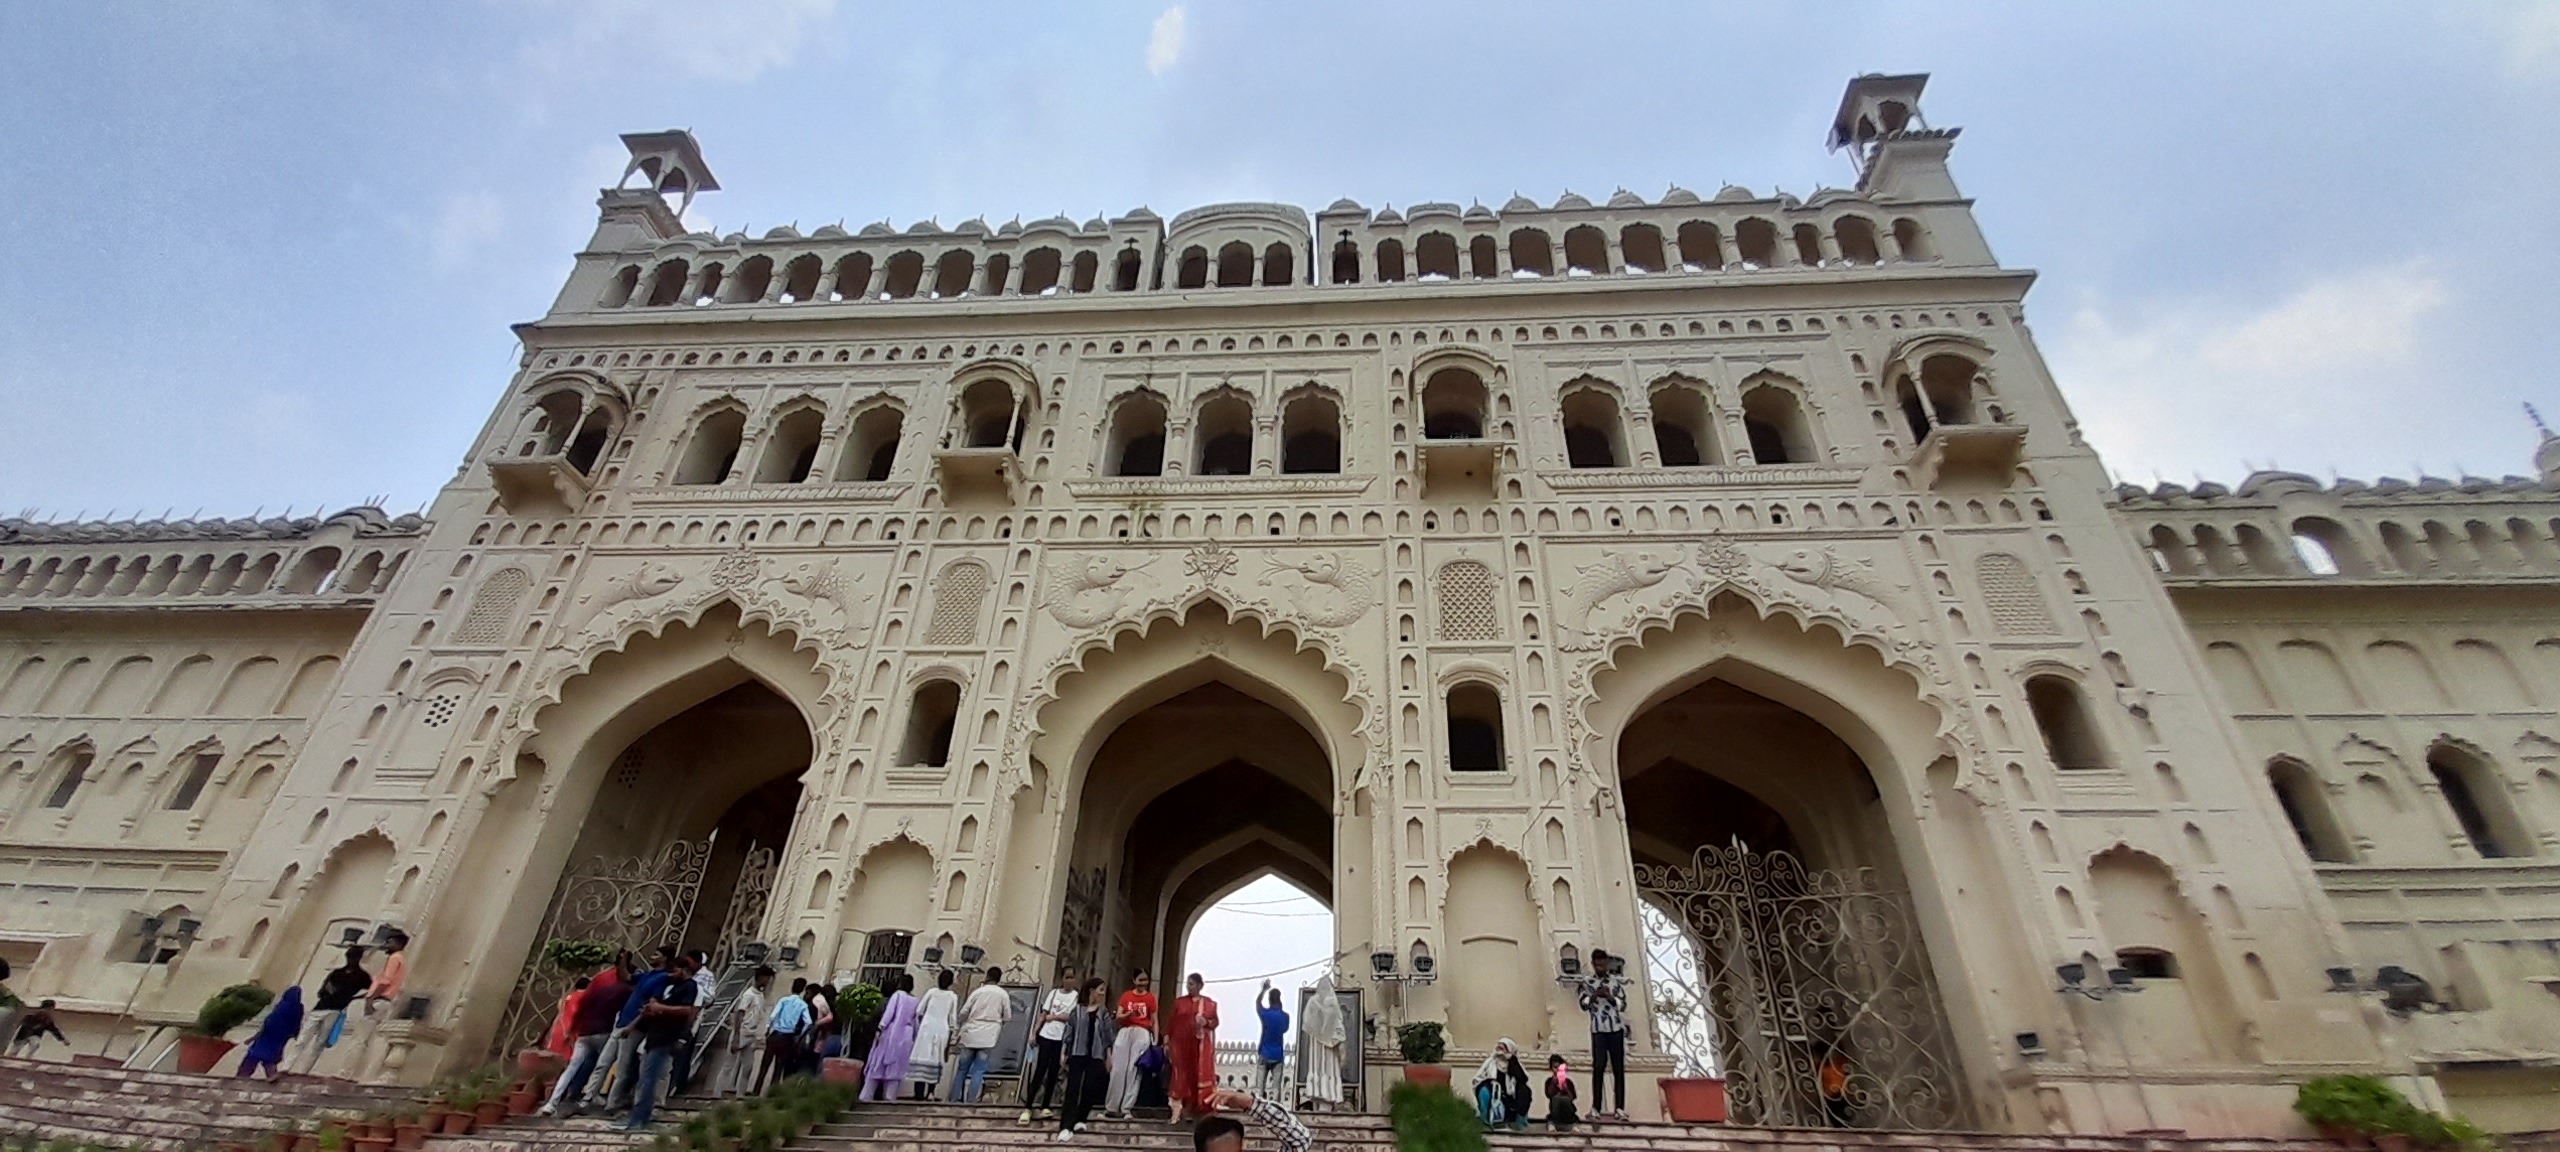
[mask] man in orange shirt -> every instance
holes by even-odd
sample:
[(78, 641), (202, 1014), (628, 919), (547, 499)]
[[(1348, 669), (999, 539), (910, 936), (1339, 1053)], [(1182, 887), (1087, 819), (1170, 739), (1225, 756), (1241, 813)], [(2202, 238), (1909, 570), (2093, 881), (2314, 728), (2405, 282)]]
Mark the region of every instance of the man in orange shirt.
[(371, 1042), (402, 991), (408, 966), (405, 951), (409, 939), (406, 934), (395, 930), (386, 937), (384, 947), (386, 955), (383, 969), (365, 993), (364, 1034), (357, 1044), (355, 1074), (360, 1077), (370, 1072)]
[(1140, 1079), (1136, 1065), (1139, 1058), (1153, 1043), (1158, 1005), (1148, 974), (1142, 970), (1133, 973), (1131, 988), (1121, 996), (1117, 1008), (1118, 1029), (1112, 1047), (1105, 1115), (1115, 1119), (1125, 1117), (1136, 1102)]
[(1185, 994), (1174, 1001), (1165, 1043), (1171, 1066), (1168, 1094), (1176, 1124), (1191, 1116), (1207, 1116), (1215, 1110), (1212, 1098), (1217, 1090), (1215, 1042), (1219, 1019), (1216, 1001), (1204, 995), (1204, 979), (1194, 972), (1186, 978)]

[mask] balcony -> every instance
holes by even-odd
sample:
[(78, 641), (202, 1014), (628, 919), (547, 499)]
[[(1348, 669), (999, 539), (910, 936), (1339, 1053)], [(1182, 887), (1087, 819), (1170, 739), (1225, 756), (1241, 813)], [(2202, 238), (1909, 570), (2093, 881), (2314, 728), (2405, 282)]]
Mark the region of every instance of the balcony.
[(1497, 493), (1497, 472), (1507, 442), (1480, 438), (1423, 440), (1417, 447), (1417, 466), (1423, 480), (1423, 494), (1428, 497), (1453, 498), (1474, 496), (1491, 497)]
[(1022, 472), (1019, 458), (1011, 446), (981, 447), (955, 447), (938, 449), (934, 454), (935, 466), (944, 501), (951, 506), (1009, 506), (1017, 502), (1017, 488)]
[(574, 513), (594, 486), (591, 478), (572, 464), (564, 453), (523, 455), (498, 455), (488, 459), (488, 468), (501, 505), (513, 515), (564, 515)]
[(1965, 487), (2007, 487), (2023, 454), (2025, 428), (2007, 424), (1943, 424), (1932, 427), (1915, 450), (1910, 464), (1914, 479), (1924, 487), (1934, 489)]

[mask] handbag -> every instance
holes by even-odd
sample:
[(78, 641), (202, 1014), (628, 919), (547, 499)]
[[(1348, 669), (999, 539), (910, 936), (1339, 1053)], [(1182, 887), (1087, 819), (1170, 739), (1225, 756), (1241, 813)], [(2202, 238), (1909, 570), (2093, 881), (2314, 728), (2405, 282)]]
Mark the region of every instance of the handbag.
[(1135, 1065), (1140, 1072), (1151, 1073), (1161, 1072), (1168, 1066), (1169, 1059), (1160, 1043), (1149, 1046), (1136, 1060)]
[(338, 1043), (342, 1035), (347, 1013), (342, 1010), (333, 1018), (331, 1026), (323, 1045), (324, 1048), (333, 1047)]

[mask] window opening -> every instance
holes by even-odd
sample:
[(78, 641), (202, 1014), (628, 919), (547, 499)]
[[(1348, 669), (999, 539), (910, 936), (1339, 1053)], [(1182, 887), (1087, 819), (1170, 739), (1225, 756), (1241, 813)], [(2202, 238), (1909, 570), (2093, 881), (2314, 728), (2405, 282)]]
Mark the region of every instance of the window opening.
[(1490, 685), (1471, 682), (1452, 687), (1446, 701), (1449, 767), (1455, 771), (1503, 771), (1505, 766), (1501, 739), (1502, 725), (1501, 699)]

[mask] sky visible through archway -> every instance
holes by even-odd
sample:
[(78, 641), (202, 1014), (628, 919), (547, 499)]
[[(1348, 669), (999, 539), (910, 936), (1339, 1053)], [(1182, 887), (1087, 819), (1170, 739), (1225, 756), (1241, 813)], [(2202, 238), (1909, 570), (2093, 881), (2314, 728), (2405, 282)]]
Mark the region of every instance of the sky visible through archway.
[[(1333, 916), (1326, 906), (1286, 880), (1268, 874), (1243, 886), (1207, 909), (1192, 928), (1184, 950), (1187, 966), (1208, 979), (1207, 991), (1219, 1004), (1221, 1042), (1251, 1041), (1260, 1037), (1254, 1002), (1265, 978), (1283, 991), (1283, 1005), (1294, 1014), (1290, 1032), (1294, 1042), (1297, 989), (1314, 981), (1322, 972), (1334, 943)], [(1159, 988), (1166, 997), (1179, 994), (1179, 977), (1160, 979)]]

